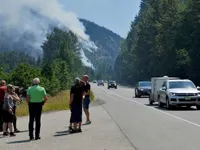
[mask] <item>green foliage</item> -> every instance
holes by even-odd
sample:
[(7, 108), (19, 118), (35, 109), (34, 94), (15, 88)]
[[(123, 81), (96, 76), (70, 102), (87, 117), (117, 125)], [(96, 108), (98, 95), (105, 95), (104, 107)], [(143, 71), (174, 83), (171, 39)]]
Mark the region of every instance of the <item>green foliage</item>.
[(149, 80), (153, 76), (161, 76), (165, 75), (172, 76), (177, 76), (181, 78), (188, 78), (192, 80), (199, 85), (200, 81), (200, 70), (199, 66), (200, 57), (200, 53), (199, 49), (200, 45), (200, 38), (199, 34), (200, 30), (200, 24), (199, 19), (200, 15), (199, 7), (200, 9), (200, 4), (198, 0), (187, 1), (179, 0), (142, 0), (139, 13), (131, 24), (131, 29), (127, 37), (121, 46), (121, 50), (116, 60), (114, 69), (115, 69), (116, 78), (123, 84), (130, 84), (134, 85), (138, 80)]
[(68, 89), (72, 84), (74, 77), (79, 76), (83, 74), (85, 69), (82, 64), (79, 54), (79, 50), (77, 44), (77, 37), (70, 31), (64, 31), (57, 28), (54, 28), (52, 32), (47, 35), (47, 40), (42, 44), (43, 52), (43, 57), (39, 57), (37, 60), (23, 53), (13, 52), (5, 52), (0, 54), (2, 69), (0, 69), (0, 78), (7, 80), (7, 82), (15, 85), (20, 86), (27, 88), (32, 84), (32, 80), (36, 77), (39, 77), (41, 81), (41, 85), (45, 87), (48, 94), (54, 96), (60, 91)]
[(13, 84), (14, 85), (21, 86), (25, 88), (28, 88), (32, 83), (32, 79), (36, 77), (40, 77), (40, 70), (32, 67), (27, 64), (21, 64), (15, 68), (10, 75), (9, 80), (9, 82)]

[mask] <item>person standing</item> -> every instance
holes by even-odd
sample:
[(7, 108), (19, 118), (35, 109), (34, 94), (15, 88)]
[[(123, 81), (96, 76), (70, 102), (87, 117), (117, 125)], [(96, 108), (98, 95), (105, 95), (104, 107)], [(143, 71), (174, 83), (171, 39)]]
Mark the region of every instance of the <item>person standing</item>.
[(10, 84), (7, 86), (7, 90), (6, 93), (4, 97), (3, 112), (3, 135), (6, 136), (8, 135), (7, 128), (8, 127), (10, 131), (10, 136), (15, 136), (15, 135), (12, 129), (13, 129), (12, 127), (14, 116), (13, 108), (14, 106), (14, 102), (20, 100), (18, 96), (15, 92), (15, 91), (14, 87)]
[(4, 98), (6, 91), (7, 87), (6, 86), (6, 81), (5, 80), (1, 80), (0, 83), (0, 132), (4, 131), (3, 130), (3, 106)]
[(88, 82), (88, 77), (89, 79), (88, 75), (83, 75), (82, 79), (85, 83), (85, 88), (84, 86), (85, 92), (85, 98), (83, 100), (83, 108), (86, 116), (86, 120), (85, 125), (91, 124), (90, 115), (89, 111), (90, 97), (90, 91), (91, 87), (89, 83)]
[[(72, 123), (72, 128), (70, 129), (70, 133), (81, 132), (82, 132), (81, 128), (82, 120), (82, 101), (84, 93), (84, 89), (82, 85), (80, 84), (80, 80), (79, 78), (75, 78), (75, 85), (71, 87), (70, 94), (70, 100), (69, 105), (71, 109), (71, 114), (70, 123)], [(78, 129), (77, 127), (78, 124)]]
[(33, 132), (34, 120), (36, 124), (35, 131), (35, 140), (39, 140), (40, 138), (41, 119), (42, 109), (43, 106), (47, 101), (48, 100), (45, 88), (40, 86), (39, 84), (40, 82), (39, 78), (35, 78), (34, 80), (33, 78), (33, 84), (32, 86), (28, 88), (27, 93), (27, 98), (26, 100), (29, 106), (29, 134), (30, 140), (32, 140), (34, 139)]

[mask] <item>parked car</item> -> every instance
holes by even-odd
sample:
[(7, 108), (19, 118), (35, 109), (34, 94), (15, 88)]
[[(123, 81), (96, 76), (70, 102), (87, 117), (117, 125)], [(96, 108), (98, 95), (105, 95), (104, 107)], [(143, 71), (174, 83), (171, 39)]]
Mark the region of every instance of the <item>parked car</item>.
[(197, 90), (197, 88), (192, 81), (188, 80), (184, 80), (178, 79), (180, 80), (168, 80), (164, 82), (161, 89), (159, 90), (158, 94), (158, 98), (159, 106), (162, 107), (165, 105), (167, 109), (171, 109), (174, 106), (185, 106), (189, 108), (192, 106), (196, 106), (197, 109), (200, 110), (200, 91)]
[(149, 81), (139, 81), (136, 86), (135, 89), (135, 97), (148, 96), (150, 95), (151, 91), (151, 82)]
[(97, 85), (100, 86), (104, 86), (104, 84), (103, 80), (98, 80)]
[(117, 89), (117, 85), (116, 81), (109, 81), (108, 84), (108, 89), (113, 88)]

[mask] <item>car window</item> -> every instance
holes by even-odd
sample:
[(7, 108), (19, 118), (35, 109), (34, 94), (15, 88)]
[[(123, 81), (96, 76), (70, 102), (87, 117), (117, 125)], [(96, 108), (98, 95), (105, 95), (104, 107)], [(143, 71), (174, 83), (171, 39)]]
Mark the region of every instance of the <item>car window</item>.
[(167, 82), (165, 81), (162, 86), (163, 87), (167, 88)]
[(147, 87), (151, 86), (151, 82), (140, 82), (139, 85), (141, 87)]
[(192, 82), (188, 81), (172, 81), (174, 82), (169, 82), (169, 89), (180, 88), (196, 88), (194, 84)]

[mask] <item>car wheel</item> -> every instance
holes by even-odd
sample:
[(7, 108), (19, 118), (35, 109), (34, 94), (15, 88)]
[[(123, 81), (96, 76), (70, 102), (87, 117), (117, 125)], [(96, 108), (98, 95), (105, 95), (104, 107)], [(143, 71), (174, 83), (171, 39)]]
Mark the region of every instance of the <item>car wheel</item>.
[(172, 107), (171, 106), (169, 102), (169, 100), (170, 99), (166, 98), (166, 106), (167, 110), (171, 110)]
[(160, 96), (158, 97), (159, 101), (159, 106), (161, 109), (164, 105), (160, 100)]
[(198, 110), (200, 110), (200, 105), (197, 105), (196, 108)]

